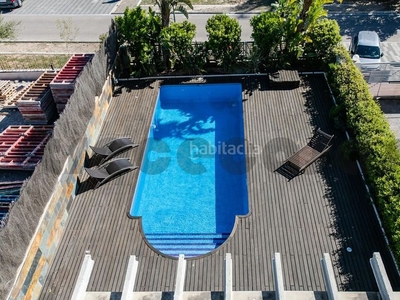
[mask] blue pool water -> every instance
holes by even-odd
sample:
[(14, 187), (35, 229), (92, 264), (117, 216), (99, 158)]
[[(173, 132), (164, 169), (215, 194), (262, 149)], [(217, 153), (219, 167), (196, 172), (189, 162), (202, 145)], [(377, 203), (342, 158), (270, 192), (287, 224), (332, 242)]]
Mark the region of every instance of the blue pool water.
[(176, 256), (182, 254), (193, 256), (204, 254), (221, 245), (233, 229), (236, 215), (248, 214), (248, 206), (242, 104), (242, 89), (240, 84), (163, 85), (160, 89), (137, 186), (130, 213), (135, 217), (142, 217), (142, 225), (144, 233), (151, 244), (163, 253)]

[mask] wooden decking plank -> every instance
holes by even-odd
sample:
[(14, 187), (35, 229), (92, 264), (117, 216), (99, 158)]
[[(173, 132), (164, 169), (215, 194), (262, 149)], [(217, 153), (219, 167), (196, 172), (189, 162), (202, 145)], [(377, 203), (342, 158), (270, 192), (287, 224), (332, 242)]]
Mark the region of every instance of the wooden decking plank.
[[(262, 86), (262, 90), (243, 91), (243, 102), (246, 144), (264, 147), (263, 153), (255, 156), (255, 164), (247, 173), (249, 206), (251, 213), (248, 218), (239, 220), (237, 230), (229, 241), (211, 256), (188, 261), (185, 290), (223, 290), (222, 269), (226, 252), (232, 253), (234, 269), (234, 290), (273, 290), (272, 259), (275, 252), (282, 252), (285, 285), (291, 289), (314, 290), (325, 289), (319, 260), (323, 252), (329, 252), (333, 260), (335, 273), (342, 289), (371, 290), (375, 288), (367, 257), (376, 249), (380, 250), (394, 286), (400, 288), (400, 282), (390, 261), (359, 175), (344, 172), (338, 153), (340, 144), (344, 139), (344, 134), (330, 128), (328, 113), (331, 106), (323, 77), (302, 76), (302, 87), (290, 90), (268, 90), (265, 78), (258, 77), (211, 79), (206, 82), (242, 82), (244, 87)], [(145, 244), (139, 230), (138, 220), (127, 219), (126, 212), (130, 207), (139, 171), (134, 171), (109, 182), (104, 188), (112, 190), (116, 193), (82, 191), (76, 198), (70, 209), (70, 219), (41, 295), (41, 299), (68, 298), (71, 294), (85, 249), (89, 245), (95, 259), (95, 266), (89, 289), (104, 291), (107, 287), (114, 291), (121, 291), (126, 268), (127, 257), (132, 253), (140, 260), (135, 290), (148, 291), (173, 291), (177, 261), (158, 255)], [(128, 135), (140, 143), (139, 147), (124, 153), (119, 157), (130, 157), (136, 165), (141, 163), (154, 106), (160, 82), (153, 82), (151, 87), (143, 85), (138, 88), (125, 88), (113, 99), (99, 140)], [(309, 167), (304, 174), (289, 181), (281, 175), (273, 172), (279, 165), (279, 160), (285, 158), (307, 142), (317, 126), (329, 133), (335, 133), (334, 146), (326, 156)], [(357, 242), (353, 254), (343, 252), (346, 240)], [(107, 197), (110, 201), (121, 201), (109, 207), (104, 206)], [(113, 236), (108, 239), (102, 235), (101, 229)], [(366, 226), (362, 225), (365, 219), (372, 220)], [(99, 222), (107, 222), (107, 226), (100, 226)], [(293, 141), (285, 146), (284, 140)], [(356, 278), (349, 281), (348, 274)]]
[[(90, 241), (91, 252), (92, 258), (95, 262), (91, 278), (89, 282), (88, 289), (90, 291), (95, 290), (99, 283), (103, 283), (103, 280), (102, 276), (105, 276), (107, 272), (104, 268), (105, 263), (100, 263), (100, 260), (104, 261), (109, 258), (103, 253), (108, 253), (111, 244), (110, 240), (111, 236), (108, 226), (112, 221), (110, 210), (108, 205), (109, 193), (110, 189), (114, 190), (112, 186), (106, 187), (103, 186), (97, 189), (97, 194), (102, 193), (101, 200), (97, 203), (92, 203), (94, 208), (96, 211), (97, 218), (94, 223), (92, 229), (92, 235)], [(105, 245), (96, 251), (98, 245)], [(103, 221), (107, 219), (107, 222)]]
[[(130, 235), (130, 228), (129, 223), (131, 223), (131, 219), (121, 219), (121, 223), (117, 226), (123, 230), (121, 236), (116, 247), (121, 250), (119, 253), (119, 258), (116, 262), (117, 268), (115, 272), (120, 275), (115, 282), (113, 286), (120, 288), (118, 290), (122, 289), (124, 282), (126, 272), (130, 255), (136, 255), (129, 250), (129, 247), (123, 247), (127, 240), (129, 241)], [(123, 207), (123, 213), (128, 211), (126, 203)], [(122, 199), (130, 199), (126, 195), (126, 190), (123, 196), (122, 194)], [(128, 191), (128, 195), (132, 194)], [(133, 201), (129, 201), (130, 203)]]
[[(116, 248), (114, 244), (116, 238), (119, 232), (114, 232), (113, 228), (118, 228), (115, 224), (115, 210), (117, 210), (117, 206), (111, 201), (107, 201), (108, 203), (99, 208), (104, 216), (101, 220), (110, 220), (107, 222), (103, 222), (95, 229), (95, 233), (99, 238), (96, 243), (104, 246), (100, 250), (92, 254), (94, 255), (103, 261), (103, 263), (99, 265), (98, 269), (94, 270), (92, 278), (93, 287), (90, 289), (94, 291), (101, 287), (105, 290), (111, 290), (111, 282), (114, 276), (110, 279), (108, 275), (112, 273), (112, 269)], [(115, 196), (114, 199), (118, 201), (122, 190), (113, 185), (111, 188), (104, 186), (102, 187), (105, 193), (105, 197)]]
[(165, 259), (161, 256), (157, 256), (157, 258), (158, 266), (156, 272), (157, 270), (157, 277), (155, 283), (156, 286), (160, 286), (162, 281), (165, 276), (163, 275), (165, 271), (166, 263), (166, 259)]
[[(126, 215), (125, 206), (125, 199), (129, 199), (128, 195), (132, 194), (129, 190), (121, 189), (120, 188), (119, 201), (116, 206), (115, 216), (114, 217), (116, 221), (113, 229), (112, 234), (116, 237), (113, 242), (113, 247), (115, 248), (112, 267), (110, 273), (115, 275), (108, 279), (111, 287), (110, 290), (122, 289), (129, 255), (125, 257), (124, 252), (125, 248), (122, 240), (125, 235), (125, 231), (128, 230), (129, 226), (127, 226), (129, 221)], [(122, 177), (125, 181), (131, 179), (127, 176)], [(125, 184), (129, 187), (129, 182)]]
[(114, 239), (113, 244), (115, 250), (113, 259), (114, 263), (112, 264), (111, 273), (117, 275), (110, 278), (110, 282), (111, 290), (116, 290), (117, 286), (120, 290), (122, 288), (127, 266), (128, 261), (128, 257), (124, 255), (125, 248), (122, 241), (126, 231), (130, 227), (126, 226), (125, 218), (121, 218), (121, 215), (124, 215), (125, 211), (125, 199), (128, 199), (127, 193), (130, 193), (126, 190), (122, 189), (120, 190), (119, 199), (120, 203), (116, 204), (115, 223), (115, 228), (113, 228), (112, 233), (116, 238)]
[[(137, 280), (135, 290), (138, 291), (144, 291), (145, 287), (145, 279), (143, 275), (139, 276), (137, 276)], [(147, 257), (143, 256), (141, 256), (141, 264), (138, 265), (138, 274), (142, 274), (145, 272), (142, 270), (147, 268), (146, 263), (147, 265)]]
[[(104, 278), (107, 274), (108, 270), (104, 268), (104, 265), (108, 265), (109, 261), (109, 257), (104, 253), (109, 253), (111, 244), (109, 241), (112, 235), (109, 230), (108, 230), (103, 227), (104, 221), (102, 220), (107, 220), (112, 221), (110, 211), (104, 202), (100, 200), (97, 204), (96, 202), (97, 210), (96, 208), (97, 220), (96, 224), (93, 228), (93, 234), (97, 237), (92, 242), (91, 248), (92, 256), (95, 261), (90, 281), (91, 281), (89, 290), (95, 290), (100, 285), (104, 284)], [(108, 199), (109, 195), (109, 189), (114, 190), (114, 187), (104, 187), (100, 187), (102, 195), (102, 199)], [(107, 287), (107, 282), (104, 288), (105, 290)]]
[[(60, 264), (61, 274), (65, 274), (64, 279), (61, 284), (62, 289), (60, 290), (66, 293), (66, 297), (68, 298), (72, 292), (71, 288), (73, 289), (77, 279), (77, 273), (79, 272), (84, 256), (87, 245), (85, 239), (88, 235), (88, 230), (91, 230), (86, 226), (84, 226), (85, 222), (83, 220), (91, 222), (91, 220), (95, 218), (96, 213), (92, 211), (90, 206), (87, 206), (87, 209), (84, 209), (79, 221), (77, 222), (80, 230), (73, 230), (72, 243), (69, 243), (65, 253), (64, 254), (64, 258), (62, 266)], [(71, 211), (79, 211), (77, 203), (75, 198)], [(67, 276), (72, 270), (75, 272), (74, 276)], [(73, 255), (75, 251), (76, 255)]]
[[(162, 260), (163, 264), (163, 268), (164, 274), (168, 274), (168, 273), (172, 274), (171, 272), (172, 266), (167, 259), (164, 259)], [(168, 281), (166, 276), (162, 276), (161, 278), (160, 276), (161, 283), (160, 281), (160, 286), (165, 286), (166, 288), (170, 288), (167, 290), (170, 290), (171, 289), (167, 283)], [(189, 263), (187, 267), (192, 266)]]

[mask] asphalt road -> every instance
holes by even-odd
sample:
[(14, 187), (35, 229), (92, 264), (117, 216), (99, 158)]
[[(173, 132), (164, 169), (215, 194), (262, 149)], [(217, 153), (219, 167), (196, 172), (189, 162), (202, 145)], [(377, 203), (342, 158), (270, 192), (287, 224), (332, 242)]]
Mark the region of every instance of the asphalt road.
[(99, 36), (103, 33), (107, 32), (111, 22), (111, 20), (114, 16), (109, 14), (101, 15), (19, 15), (10, 14), (8, 15), (3, 15), (4, 21), (11, 21), (20, 22), (17, 31), (17, 41), (30, 42), (45, 42), (64, 41), (60, 36), (60, 32), (57, 27), (57, 20), (62, 21), (66, 21), (67, 24), (70, 24), (71, 32), (75, 32), (75, 29), (77, 29), (75, 37), (72, 41), (79, 42), (90, 42), (99, 41)]
[[(3, 14), (3, 20), (20, 22), (17, 41), (40, 42), (62, 41), (59, 30), (56, 25), (57, 20), (64, 20), (71, 24), (72, 29), (77, 29), (76, 37), (73, 40), (77, 42), (93, 42), (98, 41), (101, 34), (106, 32), (110, 23), (110, 19), (118, 14), (112, 14), (113, 7), (107, 6), (110, 13), (104, 14), (27, 14), (15, 13)], [(354, 13), (342, 12), (330, 14), (329, 17), (337, 20), (341, 28), (341, 33), (345, 44), (349, 43), (351, 37), (360, 30), (373, 30), (378, 32), (383, 42), (382, 48), (385, 53), (383, 61), (400, 61), (400, 33), (398, 29), (400, 26), (400, 15), (393, 12), (381, 12), (377, 11), (372, 13)], [(196, 25), (196, 41), (203, 41), (207, 40), (207, 34), (205, 28), (206, 21), (214, 14), (200, 13), (197, 14), (193, 13), (189, 15), (189, 21)], [(251, 29), (249, 21), (254, 15), (253, 13), (235, 13), (229, 15), (239, 21), (242, 29), (242, 41), (251, 41)], [(183, 15), (177, 14), (177, 21), (184, 21)], [(20, 9), (27, 9), (25, 6)]]

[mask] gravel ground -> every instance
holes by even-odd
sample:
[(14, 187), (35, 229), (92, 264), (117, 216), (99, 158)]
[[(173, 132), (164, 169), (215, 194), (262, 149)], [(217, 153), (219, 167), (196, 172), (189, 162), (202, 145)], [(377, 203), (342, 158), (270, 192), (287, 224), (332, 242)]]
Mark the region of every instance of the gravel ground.
[(70, 54), (77, 53), (93, 53), (99, 49), (99, 43), (70, 43), (68, 46), (68, 51), (65, 43), (56, 42), (52, 43), (46, 42), (39, 43), (15, 42), (1, 42), (0, 45), (1, 53), (32, 53), (32, 49), (36, 50), (33, 52), (46, 53), (66, 53)]

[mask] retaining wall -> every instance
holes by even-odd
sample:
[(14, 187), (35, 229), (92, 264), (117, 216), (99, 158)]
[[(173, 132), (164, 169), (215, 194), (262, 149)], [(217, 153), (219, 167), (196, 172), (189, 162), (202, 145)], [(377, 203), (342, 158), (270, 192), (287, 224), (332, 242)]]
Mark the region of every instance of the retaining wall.
[(100, 96), (95, 98), (95, 108), (84, 135), (76, 147), (73, 155), (68, 157), (51, 196), (46, 206), (35, 233), (32, 239), (25, 258), (19, 270), (10, 294), (9, 299), (37, 299), (40, 294), (50, 267), (51, 263), (54, 258), (64, 230), (68, 216), (68, 208), (74, 200), (77, 186), (78, 178), (82, 173), (87, 151), (90, 145), (96, 144), (103, 123), (112, 97), (112, 88), (111, 77), (109, 76), (104, 84), (102, 92)]

